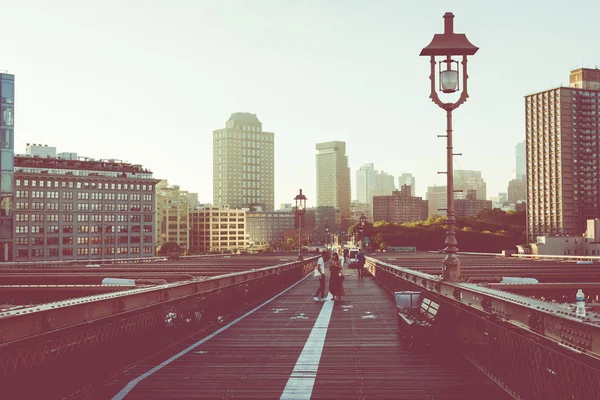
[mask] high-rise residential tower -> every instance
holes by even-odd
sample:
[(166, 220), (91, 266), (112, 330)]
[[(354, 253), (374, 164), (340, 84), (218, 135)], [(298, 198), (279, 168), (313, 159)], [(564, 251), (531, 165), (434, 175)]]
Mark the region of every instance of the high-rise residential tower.
[(224, 129), (214, 130), (213, 135), (213, 202), (215, 206), (219, 206), (239, 209), (244, 208), (259, 211), (274, 211), (274, 133), (262, 131), (262, 124), (255, 114), (237, 112), (231, 115)]
[(526, 180), (526, 142), (524, 141), (517, 144), (515, 148), (516, 164), (516, 179), (524, 181)]
[(344, 230), (348, 227), (350, 215), (351, 190), (350, 179), (350, 170), (348, 164), (348, 158), (345, 153), (346, 142), (336, 141), (321, 143), (316, 144), (317, 198), (317, 206), (332, 206), (340, 209), (341, 219), (341, 229)]
[(416, 188), (416, 184), (415, 177), (410, 173), (402, 173), (398, 178), (398, 187), (401, 188), (405, 185), (406, 185), (410, 186), (411, 190), (411, 194), (410, 194), (413, 198), (415, 195)]
[(14, 190), (13, 186), (14, 164), (14, 75), (0, 73), (0, 261), (11, 261), (13, 252), (14, 225), (13, 210), (13, 200)]
[(600, 160), (598, 156), (600, 145), (600, 124), (598, 120), (598, 110), (600, 106), (600, 70), (584, 69), (571, 70), (570, 87), (560, 87), (525, 96), (527, 165), (527, 223), (528, 241), (534, 242), (537, 236), (570, 235), (580, 235), (586, 231), (586, 220), (600, 217)]
[(356, 177), (357, 177), (356, 182), (357, 187), (356, 190), (356, 195), (358, 203), (367, 204), (372, 204), (372, 199), (374, 194), (376, 179), (377, 171), (375, 171), (373, 162), (362, 166), (357, 172)]

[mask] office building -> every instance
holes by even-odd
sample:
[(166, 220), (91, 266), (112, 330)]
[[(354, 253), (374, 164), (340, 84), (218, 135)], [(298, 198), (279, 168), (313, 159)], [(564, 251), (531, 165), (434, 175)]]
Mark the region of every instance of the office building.
[(214, 130), (213, 135), (213, 202), (215, 206), (262, 211), (274, 211), (274, 133), (262, 131), (262, 124), (255, 114), (237, 112), (231, 115), (224, 129)]
[(374, 168), (374, 163), (364, 164), (357, 172), (356, 175), (356, 198), (359, 203), (368, 204), (372, 204), (372, 199), (375, 192), (375, 189), (377, 172)]
[(482, 177), (480, 171), (464, 170), (454, 170), (454, 190), (459, 191), (457, 190), (462, 190), (462, 198), (465, 198), (469, 190), (476, 190), (477, 199), (483, 200), (487, 200), (486, 188), (486, 184)]
[(0, 73), (0, 262), (9, 261), (13, 260), (14, 218), (13, 214), (14, 194), (13, 182), (14, 172), (14, 90), (14, 75)]
[(516, 179), (521, 180), (525, 182), (526, 180), (526, 140), (517, 144), (515, 149), (516, 163)]
[(337, 141), (316, 144), (317, 202), (317, 206), (331, 206), (340, 210), (341, 218), (341, 229), (346, 230), (349, 225), (351, 196), (350, 171), (346, 154), (346, 147), (345, 142)]
[(246, 213), (246, 224), (249, 241), (256, 246), (267, 245), (275, 241), (283, 239), (286, 230), (294, 229), (295, 219), (295, 213), (292, 211), (273, 211), (269, 212), (251, 211)]
[(391, 195), (393, 191), (395, 191), (395, 187), (394, 176), (388, 174), (383, 171), (381, 171), (376, 174), (375, 185), (374, 196), (387, 196)]
[(198, 252), (203, 253), (237, 252), (238, 250), (247, 249), (249, 245), (246, 230), (246, 211), (230, 209), (222, 207), (207, 206), (207, 207), (191, 211), (190, 216), (191, 231), (190, 232), (190, 248), (197, 249)]
[(600, 107), (600, 70), (578, 69), (571, 72), (571, 87), (560, 87), (525, 96), (527, 165), (527, 226), (528, 240), (533, 243), (538, 236), (577, 235), (585, 230), (587, 220), (600, 217), (600, 162), (598, 156), (598, 149), (600, 145), (600, 125), (598, 121), (598, 111)]
[(398, 178), (398, 187), (400, 188), (405, 185), (412, 187), (411, 188), (411, 196), (415, 197), (416, 189), (416, 181), (414, 176), (410, 173), (402, 173)]
[(485, 200), (477, 199), (475, 190), (469, 190), (465, 199), (455, 199), (454, 203), (455, 215), (457, 217), (469, 217), (476, 216), (483, 211), (492, 209), (492, 200)]
[(446, 216), (447, 200), (447, 186), (429, 186), (426, 194), (426, 198), (428, 202), (428, 215)]
[(507, 193), (508, 201), (514, 204), (516, 204), (520, 201), (526, 200), (527, 193), (526, 192), (526, 184), (525, 180), (515, 179), (510, 181), (508, 186)]
[(358, 201), (353, 201), (351, 204), (351, 215), (350, 220), (351, 224), (355, 224), (360, 221), (361, 216), (364, 215), (368, 221), (373, 221), (372, 216), (372, 204), (359, 203)]
[(156, 217), (157, 249), (169, 242), (174, 242), (178, 244), (182, 250), (186, 251), (190, 250), (195, 251), (189, 247), (189, 213), (195, 207), (191, 207), (189, 201), (189, 193), (180, 189), (179, 185), (169, 186), (168, 180), (160, 180), (155, 187), (156, 193)]
[(34, 144), (26, 143), (26, 155), (37, 157), (52, 158), (56, 158), (57, 156), (56, 151), (56, 147), (46, 145), (38, 144)]
[(427, 219), (428, 215), (428, 202), (420, 197), (414, 197), (410, 195), (411, 191), (410, 186), (404, 185), (400, 191), (393, 191), (391, 195), (387, 196), (374, 196), (373, 201), (373, 215), (374, 221), (384, 221), (396, 223), (414, 222)]
[(15, 234), (14, 261), (122, 259), (154, 256), (156, 239), (155, 220), (155, 186), (158, 181), (152, 178), (152, 173), (138, 165), (104, 160), (64, 160), (56, 158), (46, 158), (23, 155), (15, 157)]

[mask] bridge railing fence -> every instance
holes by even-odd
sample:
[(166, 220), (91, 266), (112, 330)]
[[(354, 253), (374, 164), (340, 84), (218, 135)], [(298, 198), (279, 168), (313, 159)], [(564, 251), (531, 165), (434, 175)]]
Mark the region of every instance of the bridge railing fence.
[(570, 308), (472, 284), (444, 282), (438, 277), (368, 258), (367, 265), (374, 278), (392, 293), (403, 290), (416, 290), (442, 304), (438, 316), (442, 322), (440, 341), (435, 348), (441, 352), (460, 348), (460, 353), (515, 398), (524, 399), (587, 399), (598, 398), (600, 390), (600, 320), (596, 313), (588, 313), (587, 318), (578, 318)]
[(219, 328), (241, 312), (267, 299), (313, 271), (317, 257), (307, 260), (213, 277), (200, 281), (191, 281), (68, 300), (0, 314), (0, 375), (5, 383), (0, 386), (0, 393), (11, 398), (46, 398), (63, 397), (106, 379), (150, 357), (160, 357), (162, 351), (173, 346), (188, 346), (193, 336), (207, 334)]

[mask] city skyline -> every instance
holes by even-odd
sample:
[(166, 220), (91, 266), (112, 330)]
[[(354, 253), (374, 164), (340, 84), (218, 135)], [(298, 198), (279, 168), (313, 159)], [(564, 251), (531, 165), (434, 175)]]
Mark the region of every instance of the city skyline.
[[(598, 61), (591, 38), (600, 29), (592, 19), (600, 5), (588, 1), (587, 11), (575, 22), (562, 19), (570, 11), (566, 4), (547, 9), (541, 1), (527, 4), (512, 2), (494, 8), (471, 1), (453, 5), (439, 2), (411, 7), (411, 13), (392, 1), (370, 6), (361, 3), (284, 5), (260, 1), (247, 10), (240, 2), (190, 4), (178, 2), (141, 5), (133, 2), (112, 2), (83, 5), (61, 2), (46, 5), (42, 2), (12, 3), (0, 1), (10, 38), (4, 38), (0, 69), (16, 75), (15, 144), (18, 153), (28, 143), (44, 143), (91, 157), (109, 157), (143, 164), (155, 172), (157, 178), (166, 179), (190, 192), (198, 192), (201, 203), (213, 202), (211, 133), (233, 112), (247, 112), (259, 115), (266, 131), (279, 133), (275, 146), (275, 204), (290, 202), (301, 186), (311, 207), (316, 204), (314, 143), (336, 140), (345, 140), (351, 172), (370, 162), (394, 176), (410, 171), (420, 183), (415, 195), (424, 197), (427, 186), (444, 184), (444, 178), (436, 173), (444, 168), (444, 144), (436, 135), (444, 133), (444, 114), (428, 100), (428, 61), (417, 56), (434, 34), (442, 32), (442, 14), (447, 11), (455, 12), (455, 31), (465, 33), (482, 50), (470, 60), (470, 99), (455, 115), (455, 149), (464, 155), (455, 159), (455, 169), (480, 170), (488, 185), (488, 198), (505, 191), (515, 174), (514, 147), (525, 139), (523, 96), (568, 83), (568, 71), (578, 67), (594, 67)], [(542, 56), (560, 47), (562, 55), (549, 65)], [(535, 27), (560, 22), (561, 30), (543, 30)], [(511, 31), (507, 37), (505, 26), (510, 17)], [(537, 32), (544, 32), (547, 41), (539, 41)], [(305, 30), (304, 20), (311, 20), (311, 30)], [(499, 76), (510, 78), (495, 86)], [(536, 42), (536, 51), (532, 53), (530, 42)], [(405, 24), (394, 23), (401, 15)], [(510, 9), (519, 5), (517, 16)], [(40, 12), (29, 13), (32, 5)], [(353, 172), (351, 187), (357, 184)]]

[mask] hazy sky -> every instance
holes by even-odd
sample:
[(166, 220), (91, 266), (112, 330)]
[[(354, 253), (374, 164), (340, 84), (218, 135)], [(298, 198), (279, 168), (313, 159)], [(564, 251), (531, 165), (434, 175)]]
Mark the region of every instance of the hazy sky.
[(24, 153), (25, 143), (41, 143), (95, 158), (115, 158), (141, 164), (152, 170), (157, 177), (199, 193), (201, 202), (212, 202), (212, 131), (223, 127), (232, 112), (255, 112), (267, 131), (275, 132), (275, 203), (290, 202), (302, 187), (310, 205), (315, 205), (315, 142), (338, 140), (347, 142), (354, 197), (356, 169), (372, 161), (378, 169), (394, 175), (411, 171), (417, 178), (417, 195), (424, 195), (428, 185), (445, 184), (445, 176), (436, 173), (445, 169), (445, 139), (436, 138), (445, 131), (445, 113), (429, 100), (429, 59), (417, 55), (436, 33), (442, 33), (444, 11), (455, 13), (455, 32), (464, 33), (480, 50), (469, 62), (469, 100), (454, 113), (455, 150), (464, 154), (456, 159), (455, 168), (481, 170), (488, 185), (488, 197), (504, 191), (515, 170), (514, 145), (524, 139), (524, 95), (562, 85), (568, 86), (570, 69), (600, 65), (600, 2), (594, 0), (577, 2), (519, 1), (323, 1), (225, 1), (129, 1), (58, 1), (0, 0), (0, 68), (16, 75), (15, 140), (17, 153)]

